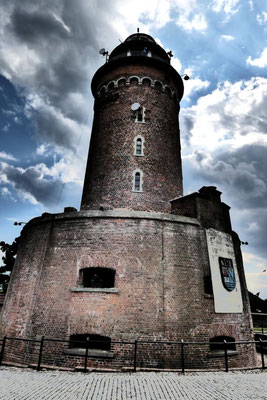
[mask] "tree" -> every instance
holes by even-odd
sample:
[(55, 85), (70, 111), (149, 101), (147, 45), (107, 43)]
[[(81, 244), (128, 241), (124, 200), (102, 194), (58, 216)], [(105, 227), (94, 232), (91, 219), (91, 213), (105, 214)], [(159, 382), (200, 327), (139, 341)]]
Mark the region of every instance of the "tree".
[(2, 258), (2, 260), (4, 264), (0, 268), (0, 292), (6, 292), (10, 278), (11, 273), (14, 265), (18, 248), (19, 238), (16, 238), (11, 245), (2, 241), (0, 243), (0, 248), (4, 255)]

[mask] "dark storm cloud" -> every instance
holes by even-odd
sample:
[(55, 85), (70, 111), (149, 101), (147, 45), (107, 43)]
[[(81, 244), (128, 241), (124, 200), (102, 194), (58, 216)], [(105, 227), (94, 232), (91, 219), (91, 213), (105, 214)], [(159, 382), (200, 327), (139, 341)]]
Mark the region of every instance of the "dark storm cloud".
[[(104, 62), (98, 52), (99, 48), (108, 45), (115, 33), (110, 16), (113, 11), (114, 5), (108, 1), (94, 2), (81, 0), (73, 1), (67, 0), (49, 1), (22, 1), (10, 0), (8, 4), (0, 6), (0, 10), (8, 16), (8, 21), (4, 26), (4, 46), (9, 50), (0, 54), (0, 73), (8, 74), (11, 81), (27, 96), (37, 95), (44, 102), (55, 111), (48, 117), (46, 107), (39, 107), (35, 102), (33, 106), (36, 112), (32, 115), (36, 119), (37, 135), (40, 140), (44, 139), (49, 143), (72, 148), (77, 139), (68, 129), (62, 134), (65, 128), (63, 119), (57, 117), (56, 112), (79, 123), (84, 122), (87, 114), (92, 107), (90, 95), (90, 80), (94, 71)], [(24, 57), (22, 68), (11, 65), (13, 58), (9, 56), (17, 47), (20, 51), (19, 58)], [(74, 104), (73, 95), (79, 95), (79, 104)], [(47, 129), (48, 120), (51, 128)]]
[(245, 216), (237, 222), (242, 226), (242, 231), (246, 236), (246, 240), (262, 255), (267, 256), (267, 247), (266, 243), (267, 231), (267, 212), (266, 208), (267, 198), (267, 146), (260, 144), (250, 144), (233, 151), (224, 152), (217, 155), (212, 159), (207, 160), (203, 155), (196, 151), (195, 156), (196, 165), (194, 173), (196, 177), (203, 179), (207, 185), (215, 185), (221, 191), (229, 204), (237, 210), (243, 210)]
[(7, 180), (6, 184), (10, 184), (27, 196), (29, 194), (34, 197), (36, 201), (40, 202), (48, 206), (55, 203), (60, 193), (62, 186), (62, 182), (59, 180), (49, 180), (43, 177), (40, 171), (33, 167), (28, 167), (30, 168), (24, 170), (19, 168), (16, 168), (5, 163), (2, 167), (2, 173), (5, 174)]
[(181, 122), (183, 135), (183, 139), (185, 139), (185, 141), (189, 143), (192, 136), (192, 130), (194, 126), (194, 117), (188, 113), (189, 114), (183, 114), (183, 109), (181, 115), (182, 115)]
[[(234, 202), (245, 207), (258, 208), (266, 206), (267, 186), (267, 160), (266, 156), (267, 152), (267, 146), (256, 144), (246, 145), (234, 151), (221, 153), (197, 170), (197, 174), (210, 182), (218, 184), (232, 194)], [(202, 161), (196, 153), (196, 159), (200, 167)]]
[(51, 40), (62, 38), (60, 39), (65, 39), (69, 36), (69, 31), (58, 21), (52, 13), (38, 12), (39, 11), (29, 12), (24, 9), (16, 8), (11, 16), (10, 25), (17, 37), (18, 37), (25, 42), (33, 43), (37, 43), (44, 38)]

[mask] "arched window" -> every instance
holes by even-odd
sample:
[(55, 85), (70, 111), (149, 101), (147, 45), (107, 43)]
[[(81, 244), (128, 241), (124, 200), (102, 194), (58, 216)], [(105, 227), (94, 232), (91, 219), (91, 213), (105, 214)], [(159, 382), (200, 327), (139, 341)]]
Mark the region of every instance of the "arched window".
[(140, 172), (136, 172), (135, 177), (135, 185), (134, 190), (136, 191), (140, 191), (141, 183), (141, 179)]
[(136, 136), (134, 140), (134, 155), (139, 156), (143, 156), (144, 154), (144, 140), (142, 136)]
[(133, 174), (133, 191), (136, 192), (142, 192), (143, 174), (141, 170), (135, 170)]
[(110, 288), (114, 287), (115, 277), (115, 270), (108, 268), (94, 267), (90, 267), (92, 268), (84, 268), (80, 270), (80, 284), (82, 287), (89, 288)]

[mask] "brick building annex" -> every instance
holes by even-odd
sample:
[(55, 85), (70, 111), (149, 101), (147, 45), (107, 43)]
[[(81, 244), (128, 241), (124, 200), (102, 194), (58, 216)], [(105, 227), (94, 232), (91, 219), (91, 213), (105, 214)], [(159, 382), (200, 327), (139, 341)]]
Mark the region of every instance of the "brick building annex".
[[(133, 341), (165, 342), (170, 341), (208, 341), (209, 345), (187, 351), (187, 365), (202, 367), (222, 366), (224, 353), (215, 342), (229, 340), (229, 366), (255, 366), (255, 353), (252, 345), (240, 346), (236, 341), (253, 340), (251, 317), (238, 235), (232, 231), (228, 206), (220, 201), (221, 193), (214, 187), (204, 187), (197, 192), (183, 197), (183, 190), (178, 113), (184, 88), (182, 78), (170, 63), (170, 53), (166, 53), (149, 35), (137, 33), (130, 36), (110, 53), (109, 59), (95, 74), (92, 81), (92, 91), (95, 99), (93, 127), (80, 212), (68, 206), (61, 214), (45, 214), (31, 220), (22, 231), (18, 254), (2, 313), (2, 333), (10, 337), (33, 338), (45, 337), (79, 341), (89, 340), (89, 365), (93, 367), (103, 366), (109, 368), (132, 365)], [(174, 358), (179, 363), (179, 346), (157, 345), (144, 345), (140, 351), (147, 366), (167, 368)], [(85, 343), (71, 343), (57, 348), (57, 362), (67, 366), (79, 365), (85, 352)], [(30, 364), (36, 347), (22, 344), (24, 355)], [(14, 360), (20, 356), (15, 348), (6, 351), (5, 358)], [(44, 347), (44, 356), (52, 352), (52, 342)]]

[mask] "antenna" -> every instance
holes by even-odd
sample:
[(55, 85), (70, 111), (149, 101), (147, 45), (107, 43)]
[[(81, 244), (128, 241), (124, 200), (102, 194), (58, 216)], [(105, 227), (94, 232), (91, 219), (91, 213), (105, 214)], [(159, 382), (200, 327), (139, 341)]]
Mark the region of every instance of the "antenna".
[(131, 110), (133, 111), (137, 111), (140, 107), (140, 105), (137, 101), (135, 104), (134, 102), (131, 106)]
[(106, 63), (108, 60), (108, 51), (105, 50), (105, 48), (101, 48), (99, 51), (99, 54), (103, 55), (101, 56), (106, 56)]

